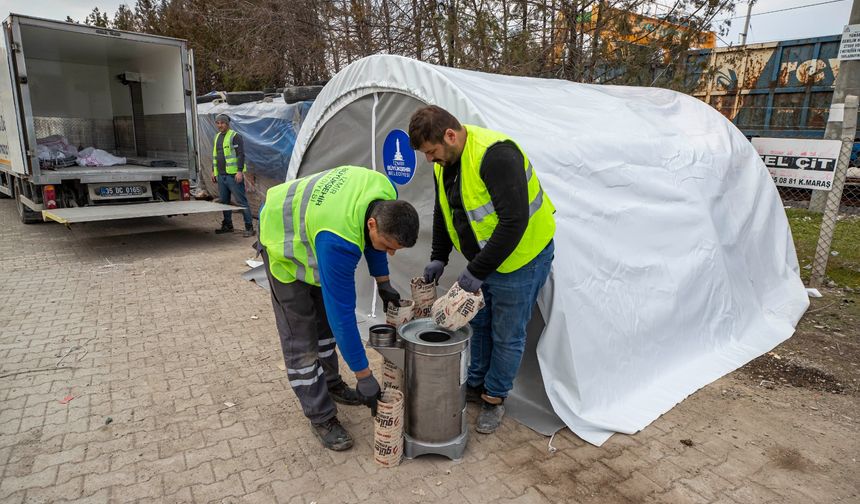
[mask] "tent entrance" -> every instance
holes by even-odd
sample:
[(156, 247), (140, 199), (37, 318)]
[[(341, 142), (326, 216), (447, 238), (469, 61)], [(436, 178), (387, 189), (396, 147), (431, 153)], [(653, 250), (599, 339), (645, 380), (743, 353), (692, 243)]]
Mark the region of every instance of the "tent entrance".
[[(432, 166), (420, 152), (414, 152), (414, 168), (411, 178), (399, 174), (391, 177), (390, 163), (392, 157), (386, 146), (399, 139), (400, 156), (411, 160), (410, 153), (404, 151), (411, 148), (397, 130), (407, 133), (409, 120), (413, 112), (427, 103), (400, 92), (377, 92), (356, 99), (338, 111), (318, 130), (303, 157), (296, 177), (302, 177), (343, 165), (363, 166), (385, 173), (396, 182), (399, 198), (410, 202), (416, 207), (420, 218), (420, 235), (414, 248), (401, 250), (389, 260), (392, 282), (402, 295), (409, 296), (410, 290), (409, 279), (422, 274), (431, 246), (435, 185)], [(550, 436), (565, 425), (554, 412), (545, 391), (536, 353), (537, 343), (546, 325), (536, 306), (533, 319), (529, 325), (526, 353), (517, 378), (506, 405), (509, 416), (542, 434)], [(360, 266), (356, 271), (357, 315), (362, 329), (384, 321), (384, 315), (377, 305), (373, 280), (368, 276), (366, 267)], [(454, 283), (467, 264), (462, 255), (453, 251), (440, 284), (440, 294)]]

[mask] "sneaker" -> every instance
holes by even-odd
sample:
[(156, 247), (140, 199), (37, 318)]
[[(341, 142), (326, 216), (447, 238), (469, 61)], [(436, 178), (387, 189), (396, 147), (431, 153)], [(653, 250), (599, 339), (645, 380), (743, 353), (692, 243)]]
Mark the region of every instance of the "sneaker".
[[(482, 397), (483, 401), (482, 408), (478, 416), (476, 423), (476, 432), (484, 434), (492, 434), (500, 425), (505, 413), (505, 409), (502, 398), (489, 397), (485, 393)], [(487, 401), (487, 399), (493, 400), (496, 404)]]
[(233, 226), (222, 223), (222, 226), (218, 229), (215, 230), (215, 234), (217, 234), (232, 233), (234, 230)]
[(345, 382), (341, 381), (338, 385), (333, 386), (328, 389), (330, 395), (335, 402), (347, 405), (360, 405), (361, 403), (355, 390), (349, 387)]
[(250, 237), (254, 236), (254, 229), (252, 228), (246, 228), (243, 232), (243, 237)]
[(473, 387), (467, 384), (466, 391), (466, 403), (481, 403), (481, 396), (484, 392), (483, 386)]
[(325, 448), (335, 451), (344, 451), (350, 449), (353, 445), (353, 440), (350, 435), (340, 423), (336, 417), (330, 419), (319, 424), (311, 424), (312, 429), (322, 443)]

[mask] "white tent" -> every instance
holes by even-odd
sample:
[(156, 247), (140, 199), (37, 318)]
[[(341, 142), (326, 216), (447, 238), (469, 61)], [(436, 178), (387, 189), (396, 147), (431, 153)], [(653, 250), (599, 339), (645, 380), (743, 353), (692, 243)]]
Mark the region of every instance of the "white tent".
[[(425, 104), (438, 104), (465, 122), (499, 130), (513, 137), (527, 152), (557, 210), (556, 254), (550, 279), (542, 294), (537, 315), (530, 326), (530, 345), (509, 404), (510, 415), (547, 434), (566, 424), (582, 438), (599, 446), (614, 432), (635, 433), (699, 388), (787, 340), (808, 305), (787, 220), (774, 184), (748, 140), (718, 112), (692, 97), (663, 89), (584, 85), (565, 81), (491, 75), (436, 66), (396, 56), (372, 56), (353, 63), (335, 76), (316, 99), (299, 133), (290, 163), (288, 179), (349, 163), (387, 172), (397, 183), (401, 198), (414, 202), (421, 216), (421, 236), (415, 248), (400, 252), (390, 261), (395, 286), (408, 293), (408, 278), (420, 274), (428, 258), (434, 192), (431, 166), (409, 148), (405, 134), (412, 111)], [(371, 311), (373, 287), (363, 267), (357, 273), (360, 321)], [(465, 264), (455, 251), (443, 278), (443, 287), (450, 286)]]

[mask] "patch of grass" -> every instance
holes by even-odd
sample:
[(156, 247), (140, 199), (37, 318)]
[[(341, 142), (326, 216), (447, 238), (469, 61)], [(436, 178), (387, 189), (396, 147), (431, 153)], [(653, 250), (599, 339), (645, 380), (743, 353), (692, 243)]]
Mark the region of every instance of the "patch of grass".
[[(851, 216), (843, 218), (837, 222), (831, 249), (839, 254), (829, 256), (826, 276), (842, 287), (860, 288), (860, 216)], [(808, 282), (811, 271), (811, 266), (818, 240), (822, 215), (802, 209), (790, 208), (786, 209), (801, 269), (801, 275), (804, 282)]]

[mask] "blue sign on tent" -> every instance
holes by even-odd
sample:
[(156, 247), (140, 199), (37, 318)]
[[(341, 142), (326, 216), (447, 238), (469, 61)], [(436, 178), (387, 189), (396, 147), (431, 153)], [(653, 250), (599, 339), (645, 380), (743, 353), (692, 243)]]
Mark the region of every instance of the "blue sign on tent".
[(389, 178), (396, 184), (401, 185), (408, 184), (412, 179), (414, 175), (416, 166), (416, 156), (415, 151), (411, 148), (408, 135), (405, 131), (398, 129), (393, 129), (388, 134), (383, 144), (383, 161), (384, 169)]

